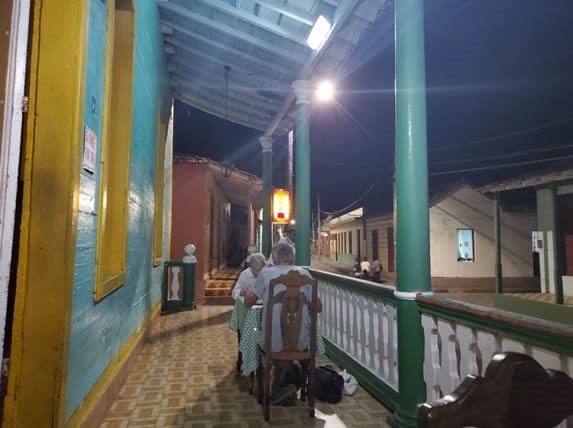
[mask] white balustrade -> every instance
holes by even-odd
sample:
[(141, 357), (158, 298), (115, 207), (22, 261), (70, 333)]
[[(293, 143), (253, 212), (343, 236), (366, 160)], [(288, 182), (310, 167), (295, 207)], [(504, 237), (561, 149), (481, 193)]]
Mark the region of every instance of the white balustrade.
[(324, 304), (323, 312), (319, 318), (322, 333), (326, 338), (358, 363), (369, 370), (372, 374), (397, 391), (398, 387), (398, 357), (396, 308), (394, 300), (371, 296), (324, 279), (319, 279), (319, 295)]
[(422, 312), (422, 324), (425, 340), (424, 378), (427, 388), (427, 400), (433, 401), (451, 393), (468, 374), (483, 376), (486, 368), (495, 353), (512, 351), (527, 354), (533, 358), (546, 369), (560, 370), (573, 377), (573, 358), (501, 334), (472, 326), (466, 325), (462, 322), (441, 319), (437, 316)]
[(170, 279), (170, 286), (169, 288), (171, 292), (169, 296), (168, 300), (181, 300), (180, 296), (180, 289), (182, 285), (181, 271), (181, 267), (175, 266), (170, 267), (171, 275), (169, 275)]

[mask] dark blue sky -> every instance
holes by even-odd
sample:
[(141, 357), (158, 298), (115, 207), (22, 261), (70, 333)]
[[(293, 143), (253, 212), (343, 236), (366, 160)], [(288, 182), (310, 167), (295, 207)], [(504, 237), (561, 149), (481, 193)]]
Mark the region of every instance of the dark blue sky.
[[(566, 0), (434, 0), (426, 3), (426, 64), (428, 111), (428, 136), (430, 172), (435, 173), (573, 155), (573, 1)], [(354, 70), (339, 82), (338, 104), (315, 107), (311, 120), (311, 186), (313, 203), (320, 194), (322, 210), (337, 211), (351, 203), (375, 182), (376, 186), (364, 200), (387, 199), (392, 193), (391, 181), (394, 153), (394, 67), (393, 12), (390, 8), (365, 36), (352, 61)], [(224, 156), (224, 121), (196, 110), (178, 102), (175, 111), (175, 151), (203, 155), (221, 161)], [(231, 124), (229, 152), (232, 162), (239, 168), (260, 175), (261, 167), (259, 132)], [(534, 168), (547, 167), (551, 163), (509, 168), (498, 168), (431, 176), (431, 183), (451, 182), (462, 178), (478, 184), (526, 172)], [(286, 163), (286, 140), (278, 138), (274, 152), (274, 186), (279, 187), (285, 185)]]

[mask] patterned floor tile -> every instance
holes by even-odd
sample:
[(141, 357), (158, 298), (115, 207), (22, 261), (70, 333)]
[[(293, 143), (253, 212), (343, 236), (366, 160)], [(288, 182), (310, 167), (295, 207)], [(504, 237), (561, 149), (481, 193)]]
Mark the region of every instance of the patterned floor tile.
[[(294, 407), (272, 407), (270, 423), (263, 422), (261, 409), (254, 397), (247, 394), (247, 377), (237, 375), (234, 369), (237, 349), (236, 336), (228, 327), (231, 308), (224, 306), (203, 306), (192, 312), (180, 313), (162, 317), (153, 327), (148, 342), (143, 346), (132, 371), (121, 388), (120, 393), (108, 410), (101, 428), (140, 428), (144, 427), (201, 428), (313, 427), (328, 428), (387, 427), (385, 420), (390, 412), (362, 389), (352, 397), (346, 397), (337, 405), (317, 402), (315, 419), (309, 419), (306, 404), (298, 402)], [(325, 358), (320, 358), (318, 364), (333, 364)]]
[(236, 280), (241, 272), (241, 269), (237, 267), (227, 267), (215, 273), (213, 277), (205, 282), (205, 290), (204, 292), (205, 296), (215, 297), (226, 297), (231, 296), (231, 292)]

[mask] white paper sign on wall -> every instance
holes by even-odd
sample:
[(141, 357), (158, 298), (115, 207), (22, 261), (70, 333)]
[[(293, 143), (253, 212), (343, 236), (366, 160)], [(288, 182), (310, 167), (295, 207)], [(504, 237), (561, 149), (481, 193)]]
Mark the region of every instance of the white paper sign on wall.
[(95, 172), (96, 165), (97, 145), (97, 136), (90, 128), (86, 126), (85, 128), (84, 141), (84, 147), (83, 154), (82, 167), (87, 171), (91, 173)]

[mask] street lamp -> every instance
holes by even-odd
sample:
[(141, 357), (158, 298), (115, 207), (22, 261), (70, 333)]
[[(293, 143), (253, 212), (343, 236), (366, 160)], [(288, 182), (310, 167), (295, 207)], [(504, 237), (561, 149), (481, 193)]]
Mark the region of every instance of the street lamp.
[(335, 88), (334, 84), (330, 80), (326, 80), (318, 83), (315, 94), (318, 101), (323, 102), (329, 102), (334, 98)]

